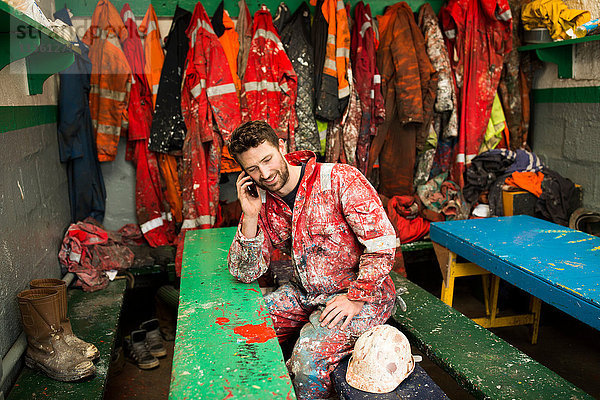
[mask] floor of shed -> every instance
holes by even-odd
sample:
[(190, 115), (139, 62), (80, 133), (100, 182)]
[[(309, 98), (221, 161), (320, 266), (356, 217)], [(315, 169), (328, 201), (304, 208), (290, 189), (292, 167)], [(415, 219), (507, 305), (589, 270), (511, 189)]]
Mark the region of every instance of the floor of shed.
[[(525, 326), (492, 329), (494, 333), (572, 383), (596, 398), (600, 397), (600, 332), (543, 303), (538, 343), (534, 345), (530, 344), (529, 329)], [(114, 375), (109, 379), (105, 399), (110, 400), (133, 399), (138, 398), (152, 400), (167, 399), (169, 387), (174, 342), (164, 342), (168, 352), (166, 357), (160, 359), (160, 366), (152, 370), (140, 370), (131, 362), (125, 362), (120, 373)], [(456, 282), (454, 306), (466, 315), (473, 317), (480, 316), (483, 311), (480, 277), (460, 278)], [(441, 285), (441, 275), (434, 259), (422, 261), (408, 264), (407, 270), (409, 279), (439, 297)], [(131, 297), (123, 311), (121, 331), (126, 334), (135, 328), (150, 315), (151, 311), (147, 309), (148, 299), (152, 300), (151, 293), (143, 292)], [(468, 399), (472, 397), (458, 386), (454, 380), (425, 357), (421, 364), (431, 377), (448, 395), (451, 399)], [(501, 291), (500, 306), (504, 305), (517, 309), (528, 304), (528, 296), (522, 294), (516, 289), (505, 285)]]

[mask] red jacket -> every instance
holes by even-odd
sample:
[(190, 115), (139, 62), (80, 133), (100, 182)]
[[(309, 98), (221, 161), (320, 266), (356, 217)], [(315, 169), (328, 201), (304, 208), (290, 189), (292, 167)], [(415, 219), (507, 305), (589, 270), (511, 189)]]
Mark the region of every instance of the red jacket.
[(274, 129), (280, 138), (289, 141), (289, 150), (294, 150), (294, 131), (296, 124), (295, 104), (297, 95), (297, 76), (279, 38), (278, 34), (273, 24), (271, 15), (267, 9), (261, 9), (255, 13), (252, 31), (253, 35), (247, 63), (247, 67), (243, 78), (241, 99), (242, 107), (242, 115), (244, 120), (264, 120)]
[(260, 212), (258, 235), (254, 238), (245, 238), (241, 232), (241, 225), (229, 250), (228, 263), (231, 274), (243, 282), (251, 282), (267, 271), (273, 249), (291, 249), (292, 261), (295, 266), (295, 280), (309, 294), (323, 299), (332, 294), (347, 291), (349, 299), (370, 302), (383, 302), (392, 300), (395, 295), (394, 285), (388, 274), (393, 265), (396, 243), (395, 231), (387, 216), (376, 191), (357, 169), (345, 164), (319, 164), (313, 152), (301, 151), (286, 155), (286, 159), (293, 165), (307, 164), (297, 193), (293, 212), (281, 198), (270, 193), (260, 190), (263, 205)]
[(161, 179), (155, 154), (148, 150), (148, 141), (152, 116), (152, 94), (145, 73), (145, 63), (142, 45), (134, 15), (129, 5), (125, 4), (120, 13), (129, 34), (122, 42), (123, 51), (129, 63), (133, 75), (129, 106), (128, 153), (136, 166), (136, 210), (137, 218), (141, 230), (149, 244), (153, 247), (169, 244), (167, 215), (161, 185)]
[(457, 174), (461, 188), (464, 183), (462, 179), (464, 169), (478, 153), (489, 121), (493, 102), (501, 75), (504, 57), (512, 49), (512, 17), (509, 5), (507, 0), (451, 0), (440, 10), (440, 19), (445, 35), (448, 40), (449, 54), (458, 54), (457, 58), (451, 57), (460, 95), (459, 126), (459, 136), (457, 156), (456, 160), (458, 169)]
[(375, 41), (372, 18), (369, 5), (365, 6), (361, 0), (355, 7), (355, 19), (352, 31), (351, 51), (352, 67), (353, 75), (356, 82), (356, 89), (359, 95), (363, 112), (367, 112), (371, 115), (369, 131), (372, 136), (375, 136), (377, 132), (376, 126), (382, 123), (385, 117), (385, 111), (383, 97), (381, 90), (381, 77), (377, 68), (376, 61), (376, 54)]
[(208, 228), (214, 225), (217, 213), (219, 194), (219, 171), (222, 143), (229, 139), (232, 132), (241, 122), (239, 102), (227, 59), (221, 44), (214, 32), (207, 14), (201, 3), (197, 3), (189, 26), (186, 33), (190, 41), (186, 64), (187, 68), (182, 93), (182, 112), (186, 123), (187, 133), (183, 148), (183, 160), (182, 189), (184, 222), (182, 229), (201, 227)]

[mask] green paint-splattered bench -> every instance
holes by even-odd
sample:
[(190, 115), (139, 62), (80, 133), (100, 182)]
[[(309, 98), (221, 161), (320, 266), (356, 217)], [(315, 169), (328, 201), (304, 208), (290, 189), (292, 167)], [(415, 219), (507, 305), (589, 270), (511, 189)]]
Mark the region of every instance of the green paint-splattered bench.
[(257, 283), (245, 284), (234, 279), (228, 271), (226, 258), (236, 227), (188, 231), (185, 240), (175, 347), (169, 399), (227, 399), (232, 398), (257, 399), (296, 399), (294, 392), (273, 327), (272, 322)]
[[(492, 274), (531, 294), (537, 298), (580, 320), (596, 329), (600, 329), (600, 238), (526, 215), (506, 217), (464, 220), (432, 224), (430, 232), (432, 241), (453, 253), (461, 256)], [(451, 274), (446, 272), (444, 286), (448, 286)], [(494, 313), (496, 307), (491, 307)]]
[(92, 379), (78, 382), (61, 382), (53, 380), (40, 373), (24, 367), (16, 383), (9, 393), (8, 400), (54, 399), (72, 399), (83, 400), (102, 399), (108, 376), (108, 372), (121, 312), (126, 285), (126, 280), (115, 280), (110, 283), (107, 288), (93, 293), (87, 293), (77, 289), (68, 290), (69, 314), (74, 332), (82, 339), (95, 345), (100, 353), (100, 358), (96, 363), (96, 374)]
[(398, 326), (407, 336), (412, 343), (456, 380), (458, 384), (478, 399), (515, 399), (519, 400), (536, 399), (561, 399), (580, 400), (593, 398), (561, 377), (506, 342), (415, 284), (393, 272), (391, 274), (397, 289), (403, 292), (402, 297), (408, 308), (404, 312), (398, 308), (392, 318)]

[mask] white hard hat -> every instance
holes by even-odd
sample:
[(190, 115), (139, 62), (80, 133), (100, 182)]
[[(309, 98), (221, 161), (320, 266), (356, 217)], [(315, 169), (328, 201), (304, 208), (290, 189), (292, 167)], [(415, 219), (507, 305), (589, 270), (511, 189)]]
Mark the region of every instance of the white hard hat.
[(354, 388), (371, 393), (387, 393), (392, 391), (407, 377), (413, 372), (415, 365), (415, 360), (412, 355), (409, 341), (404, 334), (397, 329), (389, 325), (378, 325), (368, 330), (361, 335), (356, 342), (353, 353), (348, 366), (346, 376), (347, 383)]

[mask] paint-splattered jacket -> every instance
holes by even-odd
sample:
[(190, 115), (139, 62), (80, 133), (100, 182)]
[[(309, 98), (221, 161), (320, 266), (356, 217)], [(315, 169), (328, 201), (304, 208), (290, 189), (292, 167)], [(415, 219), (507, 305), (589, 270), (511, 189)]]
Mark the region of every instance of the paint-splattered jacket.
[(370, 302), (387, 302), (395, 296), (394, 285), (388, 274), (393, 265), (396, 243), (395, 233), (376, 192), (366, 179), (356, 168), (343, 164), (324, 164), (316, 163), (315, 153), (305, 151), (286, 154), (286, 159), (293, 165), (307, 162), (304, 176), (297, 191), (293, 213), (282, 199), (265, 191), (260, 191), (263, 204), (260, 212), (258, 235), (253, 238), (245, 238), (241, 232), (241, 221), (228, 255), (228, 263), (231, 274), (243, 282), (251, 282), (267, 271), (270, 261), (270, 255), (275, 247), (291, 249), (292, 261), (295, 266), (295, 281), (311, 295), (315, 295), (315, 304), (335, 293), (348, 292), (348, 299)]

